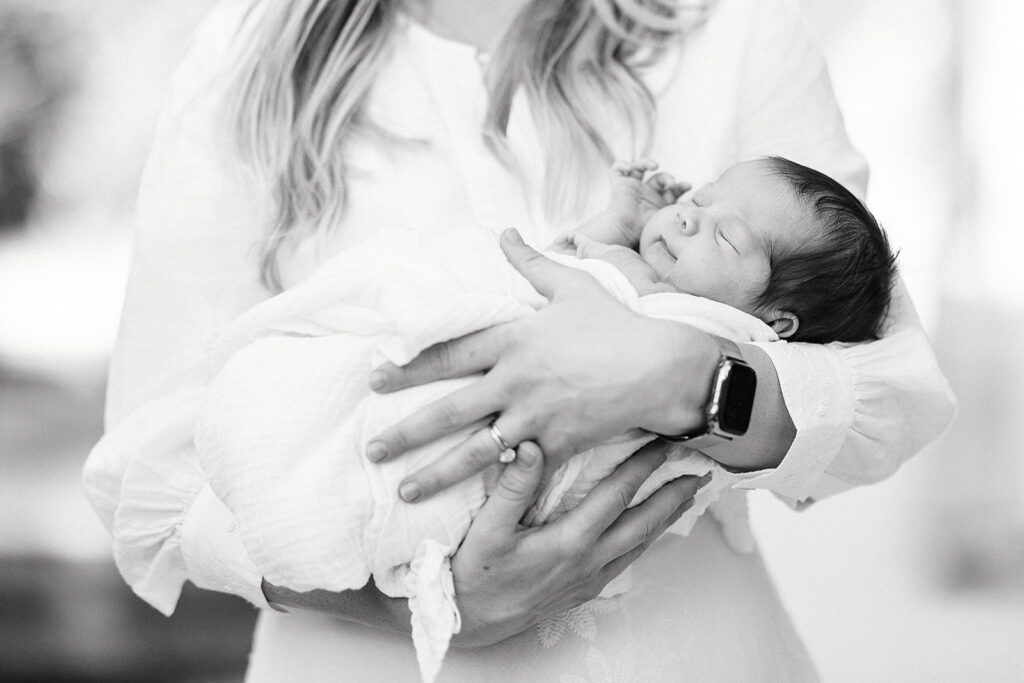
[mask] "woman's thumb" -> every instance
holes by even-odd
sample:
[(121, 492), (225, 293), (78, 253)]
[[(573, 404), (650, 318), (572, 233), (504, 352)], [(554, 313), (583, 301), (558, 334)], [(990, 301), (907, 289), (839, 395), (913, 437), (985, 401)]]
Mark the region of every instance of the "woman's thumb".
[(515, 527), (535, 498), (543, 470), (543, 456), (541, 450), (535, 443), (527, 441), (521, 443), (516, 450), (516, 459), (504, 468), (490, 496), (481, 509), (474, 524), (493, 528), (502, 527)]
[(590, 277), (585, 274), (557, 263), (547, 258), (525, 243), (516, 229), (508, 229), (502, 233), (500, 243), (505, 256), (517, 271), (526, 278), (537, 291), (550, 300), (554, 298), (558, 289), (563, 288), (568, 284), (575, 282), (578, 277)]

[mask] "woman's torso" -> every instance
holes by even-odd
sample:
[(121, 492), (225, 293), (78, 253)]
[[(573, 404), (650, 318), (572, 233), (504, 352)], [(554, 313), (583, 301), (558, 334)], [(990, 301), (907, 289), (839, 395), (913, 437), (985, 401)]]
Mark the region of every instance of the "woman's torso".
[[(634, 565), (633, 587), (621, 597), (589, 603), (487, 649), (449, 652), (440, 680), (666, 681), (690, 678), (697, 680), (813, 680), (813, 667), (776, 594), (758, 553), (740, 556), (727, 548), (716, 525), (705, 519), (688, 538), (668, 534)], [(494, 234), (515, 225), (527, 240), (541, 247), (565, 226), (546, 219), (541, 208), (541, 150), (523, 102), (513, 107), (508, 138), (522, 175), (507, 170), (486, 147), (481, 131), (487, 105), (483, 60), (474, 48), (442, 39), (409, 22), (403, 22), (390, 62), (375, 85), (368, 107), (374, 122), (412, 142), (386, 145), (373, 138), (351, 141), (346, 151), (350, 171), (345, 218), (319, 239), (308, 239), (282, 261), (285, 287), (296, 284), (330, 257), (380, 226), (397, 225), (425, 230), (452, 222), (478, 225)], [(653, 156), (679, 177), (698, 183), (712, 178), (735, 158), (735, 92), (739, 66), (727, 62), (740, 51), (727, 47), (673, 53), (647, 74), (660, 106)], [(247, 677), (251, 681), (308, 680), (417, 680), (417, 668), (410, 639), (320, 615), (262, 613)], [(730, 35), (712, 21), (698, 43), (721, 43)], [(589, 200), (591, 210), (604, 202), (604, 190), (596, 188)], [(619, 149), (617, 154), (630, 157), (632, 150)]]

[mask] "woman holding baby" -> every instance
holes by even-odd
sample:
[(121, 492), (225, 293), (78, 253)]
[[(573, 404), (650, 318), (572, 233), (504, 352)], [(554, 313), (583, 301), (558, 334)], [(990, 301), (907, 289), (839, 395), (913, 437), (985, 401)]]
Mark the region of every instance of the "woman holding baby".
[[(85, 475), (90, 498), (115, 537), (115, 560), (132, 589), (164, 614), (172, 612), (183, 582), (242, 596), (263, 610), (248, 673), (251, 680), (415, 680), (405, 600), (385, 597), (370, 583), (362, 591), (298, 593), (264, 582), (195, 456), (193, 423), (209, 380), (207, 352), (213, 340), (242, 312), (304, 281), (318, 266), (388, 225), (430, 231), (452, 223), (472, 223), (495, 234), (514, 224), (529, 244), (542, 246), (604, 205), (604, 172), (611, 159), (652, 156), (678, 177), (701, 185), (738, 160), (779, 154), (825, 172), (863, 195), (866, 167), (846, 138), (821, 55), (794, 11), (784, 0), (731, 0), (684, 4), (630, 0), (408, 0), (227, 0), (212, 11), (177, 75), (141, 190), (138, 239), (109, 389), (107, 434), (90, 458)], [(505, 445), (519, 447), (451, 562), (462, 624), (439, 680), (584, 680), (612, 676), (666, 680), (814, 679), (814, 671), (757, 554), (732, 553), (715, 525), (702, 520), (688, 537), (663, 533), (687, 506), (699, 482), (680, 478), (628, 511), (625, 503), (666, 457), (656, 441), (628, 460), (555, 524), (526, 531), (519, 526), (544, 467), (633, 427), (671, 436), (701, 428), (720, 352), (716, 338), (682, 324), (638, 319), (583, 275), (560, 267), (506, 236), (507, 257), (551, 303), (530, 317), (433, 348), (404, 368), (385, 366), (367, 380), (380, 392), (485, 371), (468, 389), (402, 420), (367, 449), (370, 460), (384, 461), (492, 415), (498, 432), (482, 427), (438, 462), (403, 481), (401, 496), (413, 506), (499, 460)], [(721, 451), (722, 463), (757, 472), (744, 486), (770, 489), (794, 506), (887, 476), (945, 425), (953, 405), (912, 308), (898, 284), (881, 340), (862, 345), (744, 344), (734, 350), (757, 376), (750, 427)], [(589, 602), (628, 566), (628, 585), (615, 599)]]

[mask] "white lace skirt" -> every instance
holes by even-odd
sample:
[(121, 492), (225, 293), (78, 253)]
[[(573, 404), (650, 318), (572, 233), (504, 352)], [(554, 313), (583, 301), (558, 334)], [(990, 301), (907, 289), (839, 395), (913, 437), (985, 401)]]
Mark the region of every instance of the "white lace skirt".
[[(618, 597), (593, 601), (550, 619), (509, 640), (488, 648), (450, 651), (438, 680), (444, 682), (549, 681), (559, 683), (598, 681), (817, 681), (813, 664), (782, 605), (759, 554), (737, 555), (726, 546), (715, 523), (704, 517), (688, 538), (667, 533), (633, 565), (632, 589)], [(286, 680), (301, 681), (416, 682), (419, 674), (410, 638), (309, 613), (281, 614), (265, 610), (258, 621), (247, 679), (251, 683), (275, 683)]]

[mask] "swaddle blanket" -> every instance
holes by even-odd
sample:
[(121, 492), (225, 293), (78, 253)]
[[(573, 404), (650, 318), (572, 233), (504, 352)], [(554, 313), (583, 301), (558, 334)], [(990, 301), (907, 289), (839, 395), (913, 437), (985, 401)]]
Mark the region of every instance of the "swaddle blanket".
[[(424, 680), (436, 677), (451, 637), (460, 627), (449, 562), (496, 478), (497, 469), (468, 479), (423, 502), (407, 505), (396, 494), (403, 477), (437, 458), (482, 426), (478, 424), (384, 464), (372, 464), (363, 456), (368, 440), (417, 408), (473, 381), (474, 377), (442, 381), (381, 396), (368, 390), (368, 371), (385, 359), (403, 365), (429, 345), (531, 314), (547, 302), (505, 260), (494, 237), (476, 225), (429, 235), (399, 229), (383, 230), (326, 263), (301, 284), (257, 306), (239, 318), (218, 341), (212, 355), (212, 380), (197, 421), (196, 440), (200, 458), (215, 493), (232, 511), (249, 554), (268, 582), (298, 591), (359, 589), (372, 577), (384, 594), (411, 599), (413, 639)], [(661, 294), (640, 298), (621, 273), (607, 263), (554, 255), (561, 262), (588, 271), (626, 305), (645, 314), (684, 321), (720, 335), (744, 341), (776, 338), (759, 320), (721, 304), (683, 294)], [(685, 534), (713, 501), (728, 540), (740, 549), (751, 546), (742, 493), (728, 490), (738, 478), (697, 452), (678, 449), (637, 494), (636, 505), (666, 482), (684, 474), (714, 474), (674, 530)], [(523, 521), (540, 525), (569, 509), (652, 435), (636, 431), (568, 460), (543, 486), (542, 495)]]

